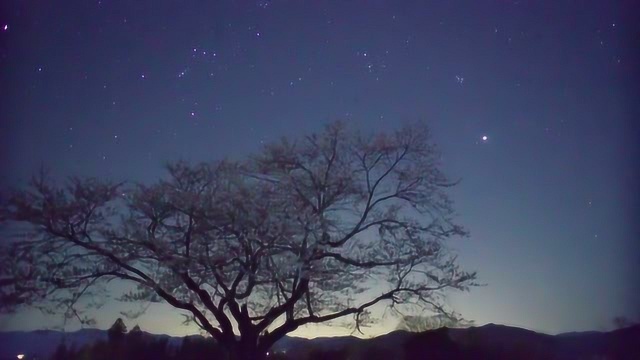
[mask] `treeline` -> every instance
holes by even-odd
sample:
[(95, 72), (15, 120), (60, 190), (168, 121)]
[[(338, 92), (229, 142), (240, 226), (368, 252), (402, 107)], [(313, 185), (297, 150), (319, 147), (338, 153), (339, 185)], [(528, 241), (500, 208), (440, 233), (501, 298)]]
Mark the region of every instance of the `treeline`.
[[(100, 341), (79, 347), (69, 346), (64, 342), (60, 344), (50, 359), (55, 360), (111, 360), (115, 359), (126, 360), (228, 360), (225, 351), (210, 338), (195, 336), (190, 336), (183, 338), (180, 344), (170, 343), (168, 336), (158, 336), (143, 332), (137, 324), (130, 332), (121, 318), (117, 320), (108, 331), (106, 341)], [(320, 349), (312, 347), (292, 354), (280, 353), (272, 353), (268, 355), (268, 360), (311, 360), (330, 359), (341, 360), (352, 359), (355, 357), (369, 360), (386, 359), (399, 359), (387, 349), (367, 349), (363, 352), (345, 348), (341, 349)]]
[(185, 337), (179, 346), (169, 343), (169, 337), (160, 337), (143, 332), (137, 324), (131, 331), (127, 332), (126, 324), (119, 318), (108, 331), (108, 339), (78, 348), (68, 347), (65, 343), (61, 343), (52, 356), (51, 360), (111, 360), (115, 359), (130, 360), (179, 360), (225, 359), (223, 351), (210, 339), (199, 337)]
[(222, 351), (209, 339), (194, 337), (186, 337), (180, 346), (174, 346), (168, 343), (168, 338), (156, 338), (143, 333), (139, 335), (132, 331), (120, 340), (100, 341), (91, 345), (84, 346), (78, 349), (61, 344), (50, 359), (57, 360), (111, 360), (115, 359), (128, 360), (196, 360), (225, 359)]

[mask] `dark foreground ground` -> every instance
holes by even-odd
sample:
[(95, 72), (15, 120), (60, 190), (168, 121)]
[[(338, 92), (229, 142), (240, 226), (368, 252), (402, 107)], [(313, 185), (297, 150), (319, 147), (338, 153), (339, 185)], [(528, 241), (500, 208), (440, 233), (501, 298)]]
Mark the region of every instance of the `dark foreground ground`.
[[(271, 359), (309, 360), (314, 359), (358, 360), (397, 359), (427, 359), (431, 360), (450, 359), (566, 359), (602, 360), (627, 359), (640, 360), (640, 325), (608, 332), (589, 332), (562, 334), (553, 336), (514, 327), (490, 324), (485, 326), (462, 329), (450, 329), (444, 328), (420, 333), (396, 332), (366, 340), (350, 337), (320, 338), (311, 340), (292, 337), (285, 338), (273, 348), (270, 355)], [(200, 360), (223, 359), (220, 349), (210, 340), (197, 336), (179, 338), (140, 332), (127, 334), (120, 338), (109, 338), (104, 330), (86, 329), (77, 332), (63, 333), (54, 331), (10, 332), (0, 333), (0, 360), (15, 359), (17, 354), (26, 354), (25, 359), (84, 360), (105, 360), (109, 359), (136, 360)]]

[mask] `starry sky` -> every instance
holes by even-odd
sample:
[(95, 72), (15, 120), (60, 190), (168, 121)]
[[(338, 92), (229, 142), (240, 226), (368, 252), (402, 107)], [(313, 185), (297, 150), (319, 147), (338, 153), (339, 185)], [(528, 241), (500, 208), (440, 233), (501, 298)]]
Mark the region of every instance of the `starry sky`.
[[(639, 59), (640, 11), (634, 1), (323, 1), (263, 0), (259, 1), (71, 0), (61, 1), (3, 1), (0, 7), (0, 184), (3, 189), (22, 184), (43, 164), (57, 176), (80, 175), (151, 183), (164, 175), (163, 164), (171, 160), (207, 161), (224, 158), (242, 158), (281, 136), (298, 136), (322, 129), (324, 124), (341, 118), (356, 129), (391, 130), (405, 122), (427, 120), (443, 153), (444, 171), (453, 179), (463, 180), (452, 192), (460, 222), (470, 230), (471, 237), (451, 243), (465, 268), (478, 270), (483, 287), (450, 297), (451, 306), (476, 323), (503, 323), (551, 333), (609, 328), (614, 315), (640, 319), (640, 203), (638, 159), (640, 143)], [(183, 334), (196, 332), (180, 325), (182, 318), (157, 306), (139, 320), (144, 329), (155, 333)], [(15, 315), (0, 317), (0, 330), (52, 327), (61, 321), (28, 310)], [(110, 303), (97, 314), (98, 326), (107, 327), (118, 316), (122, 305)], [(299, 336), (342, 334), (341, 328), (299, 329)], [(394, 323), (384, 320), (370, 334), (392, 330)]]

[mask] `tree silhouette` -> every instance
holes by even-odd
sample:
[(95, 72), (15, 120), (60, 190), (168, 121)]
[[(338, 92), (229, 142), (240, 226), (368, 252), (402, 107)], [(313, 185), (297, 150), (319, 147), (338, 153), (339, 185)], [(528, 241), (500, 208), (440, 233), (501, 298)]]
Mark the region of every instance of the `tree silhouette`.
[(450, 328), (465, 327), (472, 326), (474, 321), (469, 321), (456, 317), (451, 314), (437, 314), (439, 315), (423, 316), (415, 316), (409, 315), (403, 316), (397, 326), (397, 330), (403, 330), (413, 332), (420, 332), (437, 329), (444, 327)]
[(379, 303), (398, 308), (417, 305), (436, 312), (448, 313), (442, 299), (447, 289), (465, 290), (474, 283), (475, 273), (463, 272), (444, 244), (448, 238), (467, 235), (464, 229), (453, 222), (453, 208), (445, 190), (453, 185), (440, 170), (439, 155), (424, 124), (408, 125), (394, 132), (364, 135), (335, 122), (321, 132), (296, 140), (285, 139), (269, 145), (246, 161), (227, 161), (195, 165), (179, 162), (168, 165), (169, 177), (154, 184), (116, 184), (96, 179), (71, 178), (66, 186), (57, 186), (44, 175), (34, 178), (29, 188), (10, 194), (2, 212), (2, 220), (24, 231), (1, 250), (3, 266), (0, 275), (6, 285), (0, 287), (0, 297), (10, 299), (2, 308), (7, 312), (21, 305), (63, 305), (69, 315), (86, 322), (79, 298), (101, 294), (99, 285), (116, 278), (137, 284), (137, 290), (123, 295), (123, 301), (163, 301), (188, 314), (191, 320), (214, 338), (235, 359), (264, 359), (269, 348), (286, 334), (306, 324), (321, 323), (352, 315), (357, 329), (364, 322), (372, 319), (370, 309)]
[(142, 359), (149, 355), (150, 348), (153, 348), (153, 340), (151, 339), (145, 338), (144, 334), (138, 325), (135, 325), (133, 329), (126, 334), (126, 350), (127, 358), (132, 359)]
[(634, 321), (627, 317), (623, 316), (615, 316), (612, 321), (613, 323), (614, 329), (621, 329), (629, 327), (638, 324), (638, 322)]
[(124, 339), (126, 334), (127, 334), (127, 328), (124, 322), (121, 318), (118, 318), (114, 323), (108, 330), (108, 335), (109, 341), (113, 343), (120, 342)]

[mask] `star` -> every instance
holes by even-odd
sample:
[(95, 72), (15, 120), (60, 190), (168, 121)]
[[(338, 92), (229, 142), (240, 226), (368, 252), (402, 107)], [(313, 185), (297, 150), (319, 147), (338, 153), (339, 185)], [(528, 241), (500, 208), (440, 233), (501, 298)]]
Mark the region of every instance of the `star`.
[(481, 139), (482, 139), (483, 142), (487, 142), (488, 141), (488, 137), (487, 135), (483, 135)]
[(9, 25), (7, 24), (6, 23), (3, 27), (4, 32), (5, 31), (8, 31)]

